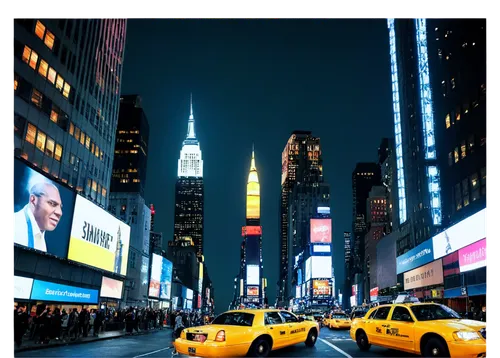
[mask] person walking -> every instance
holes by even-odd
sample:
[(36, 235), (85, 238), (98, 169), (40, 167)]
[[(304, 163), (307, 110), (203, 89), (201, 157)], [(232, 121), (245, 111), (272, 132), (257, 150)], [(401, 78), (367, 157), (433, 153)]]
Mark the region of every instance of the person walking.
[(23, 305), (19, 305), (14, 311), (14, 340), (17, 346), (20, 347), (22, 343), (22, 339), (28, 327), (28, 315), (26, 312), (26, 307)]

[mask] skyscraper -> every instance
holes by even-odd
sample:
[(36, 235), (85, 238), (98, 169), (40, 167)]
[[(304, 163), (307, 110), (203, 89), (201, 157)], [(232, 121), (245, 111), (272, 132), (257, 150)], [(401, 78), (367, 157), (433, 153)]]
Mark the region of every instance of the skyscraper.
[(183, 143), (178, 162), (178, 178), (176, 183), (175, 202), (174, 240), (179, 240), (186, 236), (192, 237), (198, 255), (203, 255), (203, 229), (204, 197), (203, 166), (202, 153), (195, 132), (192, 97), (191, 97), (190, 114), (188, 124), (188, 129), (186, 138)]
[(103, 207), (107, 205), (118, 116), (118, 110), (126, 29), (126, 19), (15, 19), (14, 26), (14, 133), (15, 156), (21, 157), (35, 164), (51, 176), (62, 181)]

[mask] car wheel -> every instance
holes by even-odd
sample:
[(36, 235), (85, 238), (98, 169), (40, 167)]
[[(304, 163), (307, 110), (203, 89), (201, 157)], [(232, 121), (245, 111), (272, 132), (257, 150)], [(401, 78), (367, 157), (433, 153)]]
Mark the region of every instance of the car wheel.
[(263, 338), (257, 338), (259, 339), (255, 340), (250, 348), (248, 356), (253, 357), (267, 357), (271, 351), (271, 347), (269, 341)]
[(422, 352), (424, 357), (450, 357), (446, 344), (439, 339), (434, 337), (431, 337), (426, 343), (423, 348), (423, 352)]
[(366, 351), (370, 349), (371, 345), (369, 342), (365, 332), (363, 331), (359, 331), (356, 335), (356, 342), (358, 346), (361, 351)]
[(315, 344), (317, 340), (317, 333), (315, 329), (311, 329), (308, 334), (305, 344), (308, 347), (313, 347)]

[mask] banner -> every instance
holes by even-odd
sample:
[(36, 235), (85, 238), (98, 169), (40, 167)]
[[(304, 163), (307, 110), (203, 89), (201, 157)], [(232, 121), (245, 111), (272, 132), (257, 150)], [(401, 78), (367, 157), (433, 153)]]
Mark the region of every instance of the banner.
[(68, 259), (101, 269), (126, 276), (127, 270), (130, 236), (130, 227), (88, 200), (80, 196), (77, 196), (73, 218), (69, 248)]
[(330, 296), (331, 294), (330, 288), (328, 280), (313, 280), (313, 296)]
[(396, 270), (397, 274), (405, 272), (415, 268), (421, 266), (434, 260), (433, 247), (431, 238), (406, 253), (398, 257), (397, 258)]
[(56, 302), (73, 303), (92, 304), (98, 303), (98, 291), (96, 290), (72, 286), (37, 280), (34, 280), (31, 296), (31, 300), (53, 301)]
[(18, 276), (14, 276), (14, 299), (30, 299), (32, 289), (33, 281), (35, 281), (31, 278), (29, 278)]
[(259, 287), (257, 286), (247, 286), (247, 296), (258, 296), (259, 294)]
[(49, 179), (44, 175), (29, 167), (19, 159), (14, 159), (14, 243), (26, 247), (51, 254), (63, 259), (67, 257), (72, 218), (76, 194), (69, 189)]
[(459, 250), (459, 260), (460, 272), (464, 272), (469, 271), (486, 266), (486, 238)]
[(331, 243), (332, 236), (331, 233), (331, 219), (310, 219), (310, 243)]
[(242, 229), (242, 235), (243, 237), (248, 236), (261, 236), (262, 234), (262, 227), (260, 226), (243, 226)]
[(123, 281), (113, 279), (103, 276), (102, 279), (100, 294), (100, 297), (109, 298), (122, 299)]
[(412, 289), (417, 288), (435, 285), (443, 284), (443, 276), (442, 259), (433, 262), (408, 272), (404, 273), (404, 290)]

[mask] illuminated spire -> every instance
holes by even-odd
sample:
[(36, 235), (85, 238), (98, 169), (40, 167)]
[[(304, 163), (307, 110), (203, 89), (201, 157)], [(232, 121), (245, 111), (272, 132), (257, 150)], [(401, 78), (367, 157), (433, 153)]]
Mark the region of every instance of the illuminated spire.
[(247, 202), (246, 215), (247, 219), (260, 219), (260, 187), (257, 170), (255, 162), (254, 146), (252, 146), (252, 154), (251, 165), (248, 178), (247, 187)]
[(190, 114), (188, 124), (188, 130), (187, 139), (196, 139), (196, 137), (194, 125), (193, 105), (192, 100), (192, 94), (191, 92), (190, 110)]
[[(255, 171), (255, 173), (257, 169), (256, 168), (255, 161), (254, 148), (254, 144), (252, 144), (252, 155), (250, 171)], [(257, 181), (258, 183), (258, 178)]]
[(195, 177), (199, 178), (203, 177), (203, 165), (202, 154), (199, 143), (196, 137), (194, 123), (192, 95), (191, 93), (190, 106), (190, 113), (188, 123), (187, 137), (183, 142), (179, 160), (178, 161), (178, 177)]
[(189, 119), (192, 120), (194, 120), (193, 111), (192, 92), (191, 94), (190, 109), (190, 115)]

